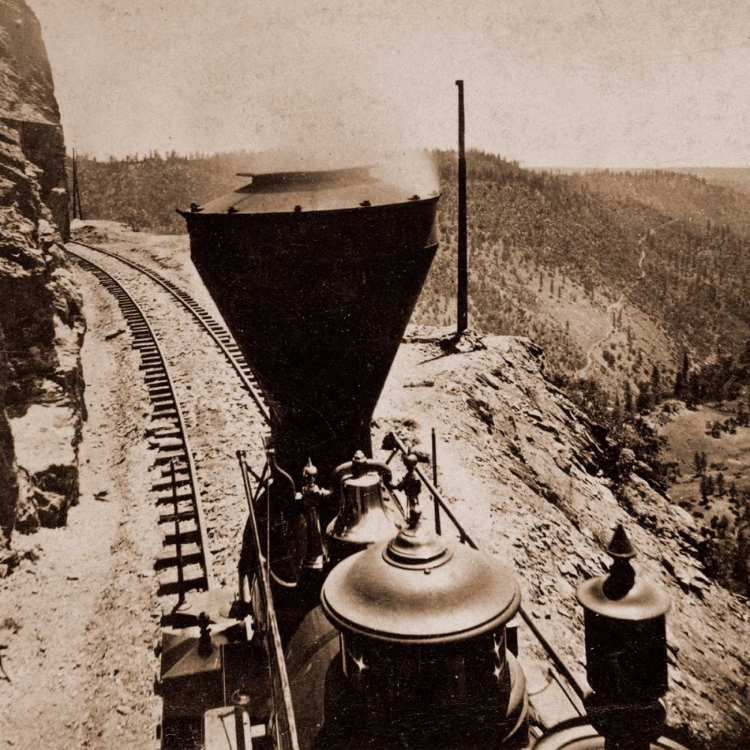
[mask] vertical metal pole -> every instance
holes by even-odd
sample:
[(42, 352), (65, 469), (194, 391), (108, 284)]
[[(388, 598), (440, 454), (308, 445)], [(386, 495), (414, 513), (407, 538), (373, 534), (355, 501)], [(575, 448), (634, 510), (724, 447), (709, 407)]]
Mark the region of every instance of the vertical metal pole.
[(271, 489), (271, 484), (273, 480), (272, 474), (272, 470), (269, 470), (269, 474), (267, 478), (266, 489), (266, 567), (269, 577), (271, 572), (270, 555), (270, 545), (271, 541), (270, 528), (270, 513), (271, 505), (270, 501)]
[(175, 538), (177, 569), (178, 585), (179, 589), (178, 596), (178, 601), (175, 610), (179, 610), (185, 603), (185, 593), (183, 564), (181, 550), (180, 525), (179, 514), (179, 501), (177, 493), (175, 464), (174, 459), (170, 459), (170, 468), (175, 519)]
[(467, 196), (466, 173), (465, 138), (464, 94), (464, 80), (457, 80), (458, 92), (458, 236), (457, 302), (457, 333), (460, 334), (468, 328), (468, 258), (467, 235)]
[(77, 162), (75, 149), (72, 153), (72, 219), (78, 218), (77, 205)]
[(78, 218), (83, 221), (84, 217), (82, 209), (82, 205), (80, 191), (80, 181), (76, 178), (76, 190), (78, 210)]
[(83, 220), (83, 216), (79, 185), (77, 161), (77, 155), (74, 149), (72, 155), (72, 178), (73, 208), (72, 206), (73, 219), (79, 218), (79, 219)]
[[(436, 445), (436, 433), (433, 427), (431, 431), (432, 453), (432, 466), (433, 484), (437, 489), (438, 481), (437, 452)], [(440, 507), (437, 498), (433, 495), (434, 510), (435, 528), (436, 534), (441, 535), (441, 528)]]

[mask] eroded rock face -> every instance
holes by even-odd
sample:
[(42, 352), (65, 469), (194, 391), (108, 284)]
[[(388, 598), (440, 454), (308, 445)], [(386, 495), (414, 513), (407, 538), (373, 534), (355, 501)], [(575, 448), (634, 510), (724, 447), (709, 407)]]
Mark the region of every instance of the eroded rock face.
[(68, 506), (76, 501), (78, 490), (77, 447), (85, 411), (79, 352), (84, 329), (80, 298), (58, 243), (68, 236), (68, 198), (65, 169), (65, 147), (52, 78), (38, 20), (23, 0), (0, 0), (0, 547), (8, 545), (13, 530), (34, 531), (40, 524), (55, 526), (65, 523)]

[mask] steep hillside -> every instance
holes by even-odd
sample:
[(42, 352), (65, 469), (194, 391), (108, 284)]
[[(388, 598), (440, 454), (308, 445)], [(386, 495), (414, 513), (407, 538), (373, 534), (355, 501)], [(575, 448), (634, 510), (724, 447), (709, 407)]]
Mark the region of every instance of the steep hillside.
[[(530, 336), (545, 349), (551, 372), (565, 378), (594, 376), (616, 391), (628, 380), (647, 378), (654, 362), (668, 372), (678, 352), (653, 306), (638, 307), (630, 303), (631, 291), (643, 281), (641, 227), (621, 223), (607, 202), (556, 177), (525, 171), (492, 155), (473, 152), (469, 155), (469, 212), (471, 323), (484, 332)], [(456, 221), (456, 180), (453, 154), (438, 153), (443, 194), (440, 209), (441, 247), (418, 308), (416, 321), (428, 324), (447, 324), (452, 318), (455, 293)], [(644, 223), (654, 217), (642, 217)]]
[[(750, 667), (744, 646), (750, 636), (747, 603), (709, 580), (698, 553), (700, 534), (691, 516), (648, 485), (639, 466), (628, 467), (613, 480), (608, 474), (606, 437), (563, 394), (543, 377), (544, 357), (540, 349), (525, 338), (486, 337), (486, 350), (452, 356), (435, 356), (440, 332), (426, 329), (409, 332), (407, 347), (402, 345), (375, 415), (380, 433), (395, 428), (429, 455), (431, 427), (438, 433), (439, 484), (470, 534), (519, 573), (526, 608), (577, 670), (583, 665), (582, 617), (573, 592), (583, 579), (596, 575), (610, 562), (602, 551), (616, 523), (623, 522), (639, 548), (638, 571), (666, 588), (674, 604), (669, 615), (670, 685), (668, 704), (670, 723), (687, 726), (694, 735), (691, 745), (715, 750), (744, 747), (750, 727), (746, 696)], [(534, 658), (531, 644), (521, 646), (526, 659)]]
[(77, 501), (78, 485), (77, 446), (85, 410), (79, 354), (84, 328), (79, 295), (58, 244), (68, 231), (64, 142), (51, 74), (38, 21), (23, 0), (0, 0), (0, 341), (4, 341), (0, 356), (0, 576), (18, 559), (6, 551), (13, 530), (32, 531), (41, 524), (53, 526), (64, 524), (69, 505)]

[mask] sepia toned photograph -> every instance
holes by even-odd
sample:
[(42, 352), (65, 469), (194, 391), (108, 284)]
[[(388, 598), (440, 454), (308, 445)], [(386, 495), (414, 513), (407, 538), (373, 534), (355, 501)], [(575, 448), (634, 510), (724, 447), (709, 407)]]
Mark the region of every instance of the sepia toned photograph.
[(0, 0), (0, 750), (739, 750), (750, 747), (750, 51), (750, 7), (742, 0), (307, 0)]

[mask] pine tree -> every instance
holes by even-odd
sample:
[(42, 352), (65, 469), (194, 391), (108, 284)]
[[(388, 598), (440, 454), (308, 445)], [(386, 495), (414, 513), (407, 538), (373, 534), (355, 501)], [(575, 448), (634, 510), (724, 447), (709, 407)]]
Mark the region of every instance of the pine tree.
[(706, 475), (702, 475), (700, 483), (700, 495), (704, 502), (707, 501), (709, 494), (711, 494), (709, 491), (709, 480)]
[(684, 384), (682, 372), (681, 370), (678, 370), (675, 379), (674, 390), (673, 390), (675, 397), (679, 398), (683, 397), (684, 393)]
[(625, 381), (623, 397), (624, 409), (627, 414), (632, 414), (633, 410), (633, 396), (632, 387), (629, 381), (627, 380)]
[(713, 478), (709, 473), (706, 477), (706, 495), (713, 495), (715, 491), (715, 483)]
[(612, 424), (616, 427), (621, 423), (623, 416), (622, 407), (619, 395), (620, 394), (616, 394), (612, 414)]
[(683, 354), (681, 369), (682, 380), (683, 384), (688, 384), (689, 380), (690, 367), (690, 363), (689, 356), (686, 349)]
[(701, 476), (703, 472), (704, 468), (701, 455), (700, 453), (696, 451), (693, 458), (693, 462), (695, 470), (695, 476)]
[(725, 478), (723, 473), (719, 472), (716, 477), (716, 492), (719, 497), (723, 497), (725, 493)]
[(653, 403), (652, 395), (646, 383), (644, 383), (640, 389), (636, 401), (636, 409), (639, 414), (646, 414), (651, 410)]
[(661, 395), (660, 371), (658, 365), (654, 363), (651, 374), (651, 386), (652, 396), (655, 403), (659, 402)]

